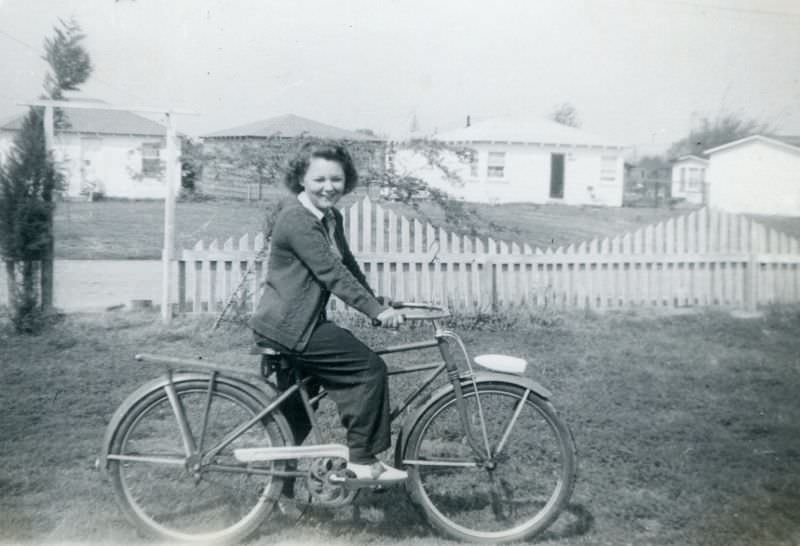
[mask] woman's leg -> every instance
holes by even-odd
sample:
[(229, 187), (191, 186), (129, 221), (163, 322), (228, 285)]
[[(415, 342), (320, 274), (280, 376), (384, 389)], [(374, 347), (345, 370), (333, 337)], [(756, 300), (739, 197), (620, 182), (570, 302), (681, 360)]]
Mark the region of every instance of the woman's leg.
[(337, 406), (342, 424), (346, 429), (351, 462), (364, 464), (374, 462), (376, 454), (390, 447), (390, 414), (387, 371), (384, 361), (350, 332), (331, 322), (321, 322), (314, 330), (306, 348), (301, 354), (294, 355), (293, 359), (303, 372), (316, 378), (329, 393)]

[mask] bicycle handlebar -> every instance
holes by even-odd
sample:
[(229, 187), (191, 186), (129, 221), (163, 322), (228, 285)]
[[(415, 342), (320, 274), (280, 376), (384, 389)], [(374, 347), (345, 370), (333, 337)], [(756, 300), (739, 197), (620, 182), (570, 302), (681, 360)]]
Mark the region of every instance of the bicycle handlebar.
[[(449, 317), (450, 314), (447, 308), (441, 306), (425, 303), (391, 301), (387, 303), (394, 309), (403, 309), (408, 311), (402, 314), (405, 320), (434, 320)], [(377, 319), (372, 319), (372, 326), (381, 326), (382, 322)]]

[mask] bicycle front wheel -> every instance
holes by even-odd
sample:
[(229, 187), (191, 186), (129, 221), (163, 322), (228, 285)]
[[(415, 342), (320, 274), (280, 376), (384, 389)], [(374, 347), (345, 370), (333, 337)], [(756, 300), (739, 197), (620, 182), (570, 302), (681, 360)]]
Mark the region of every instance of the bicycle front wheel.
[(471, 447), (460, 418), (455, 394), (451, 393), (433, 402), (412, 426), (404, 455), (409, 474), (408, 486), (412, 497), (435, 528), (456, 539), (484, 543), (494, 543), (522, 540), (540, 532), (553, 522), (566, 505), (573, 489), (576, 473), (576, 455), (572, 435), (551, 404), (523, 386), (511, 383), (478, 383), (478, 397), (472, 384), (465, 384), (463, 394), (470, 427), (479, 449)]
[(237, 461), (232, 450), (242, 447), (264, 447), (284, 445), (284, 439), (277, 424), (268, 418), (241, 435), (210, 461), (202, 461), (202, 456), (191, 460), (186, 455), (186, 440), (180, 431), (176, 415), (175, 400), (186, 416), (193, 442), (201, 455), (238, 426), (250, 419), (263, 407), (255, 398), (226, 383), (195, 379), (174, 384), (176, 396), (172, 402), (165, 389), (159, 389), (144, 396), (132, 406), (117, 428), (108, 457), (108, 467), (115, 494), (124, 513), (141, 531), (155, 538), (171, 542), (229, 543), (239, 541), (253, 532), (273, 508), (280, 492), (281, 480), (268, 473), (284, 463), (265, 463), (256, 468)]

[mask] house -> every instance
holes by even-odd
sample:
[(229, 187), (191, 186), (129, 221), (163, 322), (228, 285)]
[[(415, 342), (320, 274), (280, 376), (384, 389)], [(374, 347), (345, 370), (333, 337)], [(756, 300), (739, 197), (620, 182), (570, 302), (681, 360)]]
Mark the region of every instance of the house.
[[(107, 197), (128, 198), (164, 198), (166, 189), (164, 159), (166, 144), (166, 128), (151, 120), (128, 111), (95, 109), (63, 108), (64, 124), (55, 130), (53, 154), (65, 174), (64, 194), (69, 197), (89, 196), (101, 194)], [(0, 124), (0, 155), (5, 156), (12, 145), (14, 137), (21, 128), (23, 115)], [(83, 102), (103, 103), (103, 101), (82, 99)]]
[(204, 163), (199, 187), (205, 194), (262, 198), (263, 186), (273, 185), (281, 179), (286, 162), (303, 142), (309, 139), (320, 139), (344, 142), (353, 156), (361, 179), (372, 177), (384, 172), (385, 141), (369, 132), (357, 132), (340, 128), (291, 114), (287, 114), (202, 136)]
[(706, 174), (709, 164), (708, 159), (694, 155), (684, 155), (674, 161), (671, 172), (671, 197), (678, 199), (683, 199), (688, 203), (701, 205), (705, 203), (706, 195)]
[(769, 137), (755, 134), (705, 151), (709, 158), (707, 174), (709, 206), (732, 212), (772, 215), (800, 216), (800, 139), (793, 137)]
[(432, 186), (443, 190), (456, 197), (471, 201), (493, 203), (522, 202), (617, 206), (622, 206), (624, 175), (624, 146), (601, 137), (548, 120), (529, 120), (499, 118), (468, 124), (463, 128), (434, 135), (431, 139), (447, 145), (450, 151), (446, 161), (447, 170), (457, 176), (451, 177), (413, 150), (397, 153), (396, 165), (407, 175), (418, 177)]

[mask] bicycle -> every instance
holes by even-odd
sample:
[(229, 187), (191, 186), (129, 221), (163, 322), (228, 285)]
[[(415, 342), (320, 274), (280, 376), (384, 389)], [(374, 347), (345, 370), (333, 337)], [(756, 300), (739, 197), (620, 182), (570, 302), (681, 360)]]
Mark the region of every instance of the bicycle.
[[(118, 504), (131, 522), (143, 533), (167, 541), (229, 543), (249, 537), (271, 515), (289, 482), (302, 495), (302, 503), (337, 506), (350, 503), (360, 488), (377, 486), (375, 482), (357, 479), (345, 469), (349, 451), (345, 445), (325, 442), (313, 409), (327, 393), (309, 391), (309, 379), (293, 373), (291, 383), (280, 390), (275, 377), (291, 368), (288, 356), (257, 346), (250, 352), (262, 358), (259, 372), (183, 358), (141, 354), (135, 359), (165, 365), (165, 374), (141, 386), (120, 405), (108, 425), (100, 462), (110, 477)], [(567, 505), (576, 479), (576, 453), (572, 433), (551, 404), (551, 392), (525, 375), (526, 360), (500, 355), (470, 356), (459, 335), (441, 326), (449, 310), (435, 305), (406, 303), (401, 305), (408, 321), (429, 321), (434, 329), (434, 338), (386, 347), (375, 352), (385, 354), (438, 348), (442, 361), (389, 369), (390, 376), (428, 371), (428, 375), (391, 413), (392, 421), (406, 414), (395, 440), (395, 465), (409, 472), (405, 485), (411, 498), (434, 528), (453, 539), (494, 544), (525, 539), (547, 528)], [(281, 406), (294, 392), (299, 394), (313, 428), (304, 445), (296, 445)], [(435, 390), (427, 388), (444, 372), (448, 381)], [(412, 404), (426, 390), (432, 391), (412, 408)], [(458, 361), (454, 356), (453, 346), (462, 354)]]

